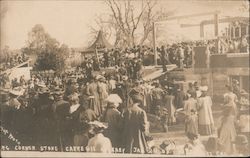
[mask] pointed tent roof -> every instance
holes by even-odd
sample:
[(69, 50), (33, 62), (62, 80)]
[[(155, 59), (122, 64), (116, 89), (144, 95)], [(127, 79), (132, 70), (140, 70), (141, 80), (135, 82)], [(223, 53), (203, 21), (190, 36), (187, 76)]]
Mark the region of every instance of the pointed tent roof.
[(86, 49), (89, 50), (95, 50), (95, 48), (101, 46), (105, 48), (111, 48), (112, 46), (104, 37), (103, 32), (100, 30), (98, 33), (98, 35), (95, 41), (91, 46)]

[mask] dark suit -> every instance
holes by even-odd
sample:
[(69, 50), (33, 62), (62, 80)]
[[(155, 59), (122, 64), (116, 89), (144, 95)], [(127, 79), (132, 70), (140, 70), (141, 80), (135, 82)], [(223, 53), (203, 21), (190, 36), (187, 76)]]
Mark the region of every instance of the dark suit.
[(124, 137), (125, 152), (128, 153), (147, 153), (148, 149), (148, 146), (145, 137), (145, 132), (146, 128), (147, 120), (146, 112), (137, 105), (133, 105), (133, 106), (128, 108), (128, 109), (124, 114)]

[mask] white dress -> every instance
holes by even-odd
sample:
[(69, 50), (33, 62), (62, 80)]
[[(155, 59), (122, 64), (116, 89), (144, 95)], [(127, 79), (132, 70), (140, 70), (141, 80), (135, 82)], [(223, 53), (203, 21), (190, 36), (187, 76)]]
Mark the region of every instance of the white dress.
[(211, 135), (213, 132), (214, 125), (214, 121), (212, 113), (212, 108), (211, 110), (212, 105), (212, 101), (210, 96), (206, 96), (204, 97), (198, 98), (197, 102), (198, 118), (198, 126), (199, 134), (202, 135)]

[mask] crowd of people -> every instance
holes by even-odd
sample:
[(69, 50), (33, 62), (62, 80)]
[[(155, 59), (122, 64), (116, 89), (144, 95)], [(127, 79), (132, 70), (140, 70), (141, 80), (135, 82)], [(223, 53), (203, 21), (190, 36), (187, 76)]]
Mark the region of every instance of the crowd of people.
[(228, 53), (249, 53), (249, 36), (244, 36), (242, 37), (233, 39), (229, 39), (225, 37), (222, 37), (219, 41), (220, 45), (219, 54)]
[(1, 58), (0, 71), (1, 73), (6, 70), (14, 67), (28, 60), (29, 59), (28, 56), (23, 53), (21, 54), (13, 54), (7, 53), (5, 54), (1, 54)]
[[(96, 56), (90, 57), (92, 58), (85, 57), (85, 60), (82, 66), (93, 67), (94, 70), (99, 70), (101, 66), (102, 68), (112, 67), (125, 67), (128, 73), (132, 76), (138, 72), (140, 72), (143, 66), (154, 65), (154, 57), (153, 48), (143, 45), (138, 45), (131, 48), (119, 49), (121, 48), (108, 49), (102, 50), (102, 55), (97, 58)], [(158, 64), (162, 64), (166, 72), (166, 65), (175, 64), (181, 68), (187, 68), (191, 67), (192, 63), (193, 45), (183, 42), (184, 43), (179, 43), (171, 45), (162, 46), (156, 50), (159, 57)]]
[[(65, 151), (65, 146), (82, 146), (89, 152), (105, 152), (109, 153), (117, 151), (121, 151), (127, 153), (155, 153), (178, 154), (173, 141), (164, 141), (159, 147), (151, 144), (154, 138), (149, 133), (150, 121), (147, 114), (152, 114), (159, 117), (163, 132), (168, 132), (168, 127), (178, 123), (177, 113), (182, 110), (185, 115), (185, 132), (190, 141), (184, 147), (185, 155), (200, 154), (207, 154), (208, 151), (215, 155), (219, 151), (231, 155), (234, 144), (243, 146), (245, 150), (238, 148), (241, 154), (246, 154), (247, 150), (247, 143), (249, 139), (249, 132), (244, 121), (248, 120), (249, 115), (242, 115), (239, 111), (237, 104), (238, 87), (237, 83), (232, 87), (228, 86), (228, 93), (224, 94), (225, 104), (223, 107), (222, 122), (218, 129), (219, 136), (217, 142), (219, 147), (216, 152), (213, 150), (199, 142), (199, 135), (213, 136), (216, 132), (215, 124), (212, 113), (212, 102), (211, 97), (207, 95), (208, 86), (198, 86), (197, 82), (189, 84), (189, 88), (186, 92), (181, 85), (175, 84), (175, 80), (167, 79), (159, 81), (152, 81), (134, 80), (116, 71), (112, 74), (108, 74), (100, 72), (96, 74), (78, 76), (71, 73), (53, 76), (33, 75), (29, 82), (23, 79), (17, 80), (15, 84), (11, 83), (11, 90), (1, 92), (1, 126), (9, 130), (21, 143), (21, 145), (28, 145), (33, 144), (37, 146), (46, 145), (55, 146), (59, 146), (61, 151)], [(245, 141), (237, 142), (238, 136)], [(233, 122), (237, 122), (237, 127)]]
[[(0, 96), (1, 110), (1, 127), (7, 130), (22, 143), (17, 145), (58, 146), (60, 151), (64, 151), (67, 146), (83, 146), (85, 152), (120, 153), (147, 153), (177, 155), (182, 153), (178, 151), (175, 141), (168, 138), (158, 146), (153, 143), (154, 139), (150, 133), (151, 122), (149, 115), (156, 117), (160, 123), (162, 132), (168, 132), (168, 128), (177, 124), (185, 124), (185, 135), (189, 140), (182, 148), (183, 154), (193, 156), (223, 155), (249, 155), (249, 106), (243, 113), (239, 104), (242, 99), (238, 81), (234, 81), (232, 86), (226, 85), (228, 91), (225, 93), (220, 122), (216, 122), (212, 110), (213, 102), (208, 94), (209, 89), (208, 85), (200, 85), (196, 82), (189, 83), (188, 89), (184, 89), (183, 85), (176, 83), (174, 78), (169, 78), (166, 73), (165, 79), (150, 81), (143, 80), (142, 73), (143, 66), (148, 65), (152, 62), (153, 52), (152, 48), (145, 46), (134, 46), (133, 48), (104, 50), (102, 56), (86, 57), (82, 65), (70, 72), (56, 73), (34, 73), (28, 81), (23, 77), (10, 81), (6, 73), (2, 75), (0, 84), (1, 90)], [(175, 64), (181, 69), (192, 67), (193, 48), (199, 46), (208, 46), (211, 53), (216, 53), (216, 40), (185, 42), (163, 46), (157, 49), (164, 72), (168, 70), (166, 65)], [(23, 55), (7, 58), (1, 71), (10, 68), (27, 60), (27, 56)], [(1, 145), (16, 145), (15, 142), (11, 142), (8, 137), (2, 137)], [(101, 67), (107, 68), (115, 66), (115, 71), (109, 72), (101, 71)], [(205, 143), (200, 140), (201, 136), (209, 136)], [(184, 121), (180, 123), (179, 114), (184, 114)], [(249, 46), (241, 44), (244, 48)]]

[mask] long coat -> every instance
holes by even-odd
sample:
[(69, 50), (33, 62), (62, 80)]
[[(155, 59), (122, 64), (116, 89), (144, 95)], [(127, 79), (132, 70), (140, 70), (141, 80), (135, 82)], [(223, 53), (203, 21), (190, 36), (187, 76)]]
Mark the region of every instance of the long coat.
[(52, 104), (50, 100), (45, 96), (46, 97), (42, 97), (40, 96), (38, 100), (35, 102), (36, 106), (35, 105), (36, 111), (36, 112), (34, 116), (34, 120), (35, 122), (34, 127), (36, 138), (36, 143), (38, 146), (41, 145), (53, 145), (54, 141), (54, 129), (55, 123), (53, 120), (53, 115)]
[(80, 128), (80, 112), (81, 114), (83, 110), (82, 106), (79, 106), (76, 111), (72, 112), (73, 113), (68, 112), (68, 115), (67, 113), (64, 126), (64, 130), (63, 134), (64, 138), (63, 138), (65, 146), (66, 145), (73, 145), (73, 141), (74, 137), (78, 132)]
[(87, 94), (92, 97), (90, 100), (90, 105), (89, 105), (91, 109), (95, 112), (97, 116), (100, 116), (102, 113), (102, 109), (100, 103), (99, 95), (98, 91), (98, 87), (97, 83), (94, 82), (90, 83), (87, 87)]
[(137, 106), (139, 105), (135, 104), (133, 106), (128, 108), (128, 109), (124, 114), (124, 137), (125, 152), (128, 153), (147, 153), (148, 149), (148, 145), (145, 138), (145, 132), (147, 123), (147, 119), (146, 112), (139, 107)]
[(99, 100), (101, 107), (102, 112), (103, 110), (103, 109), (105, 105), (105, 100), (108, 96), (108, 85), (107, 84), (102, 82), (98, 82), (97, 84), (99, 96)]
[(108, 127), (106, 131), (105, 130), (105, 135), (111, 140), (113, 147), (121, 147), (121, 120), (122, 122), (121, 114), (117, 109), (113, 108), (108, 108), (106, 112), (105, 113), (104, 118), (104, 122), (106, 122), (108, 123)]
[(56, 101), (52, 106), (52, 108), (54, 112), (54, 117), (56, 124), (56, 136), (55, 136), (57, 140), (56, 139), (57, 143), (58, 144), (63, 145), (63, 140), (65, 128), (65, 121), (66, 117), (68, 114), (69, 108), (70, 106), (68, 102), (63, 100), (58, 100), (60, 101)]

